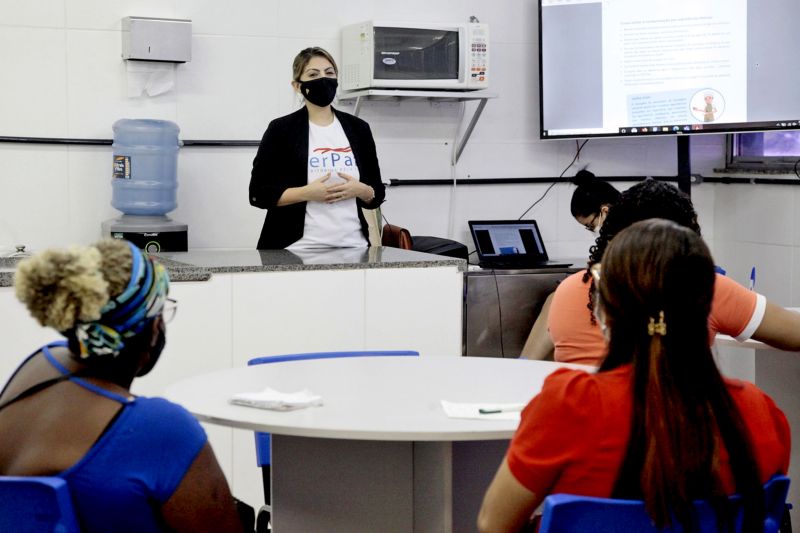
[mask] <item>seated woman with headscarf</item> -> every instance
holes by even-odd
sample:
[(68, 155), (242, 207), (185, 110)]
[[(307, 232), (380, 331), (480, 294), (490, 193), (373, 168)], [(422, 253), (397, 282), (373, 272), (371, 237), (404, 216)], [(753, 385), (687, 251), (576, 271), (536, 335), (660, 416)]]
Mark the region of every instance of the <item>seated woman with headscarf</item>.
[(174, 303), (168, 299), (169, 280), (165, 269), (127, 241), (105, 240), (91, 247), (47, 250), (20, 263), (15, 276), (16, 294), (40, 324), (57, 329), (66, 339), (43, 346), (25, 359), (0, 393), (0, 474), (12, 476), (58, 476), (66, 481), (83, 531), (147, 532), (170, 531), (242, 531), (234, 500), (201, 425), (184, 409), (163, 399), (132, 396), (129, 389), (134, 378), (147, 374), (154, 367), (165, 344), (165, 323)]

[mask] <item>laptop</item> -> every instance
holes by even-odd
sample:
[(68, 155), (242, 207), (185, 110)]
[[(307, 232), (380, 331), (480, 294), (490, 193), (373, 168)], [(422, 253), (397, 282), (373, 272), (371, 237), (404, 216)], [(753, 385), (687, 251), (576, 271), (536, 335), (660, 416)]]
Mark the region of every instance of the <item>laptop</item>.
[(468, 221), (470, 230), (478, 256), (480, 267), (488, 269), (520, 269), (550, 267), (568, 267), (573, 263), (549, 260), (536, 220), (501, 220), (499, 221)]

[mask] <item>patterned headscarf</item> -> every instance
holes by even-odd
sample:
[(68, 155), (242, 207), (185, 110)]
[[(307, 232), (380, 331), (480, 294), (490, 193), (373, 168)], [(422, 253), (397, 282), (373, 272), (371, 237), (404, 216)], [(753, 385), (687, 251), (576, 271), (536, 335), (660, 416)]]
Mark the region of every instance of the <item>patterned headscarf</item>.
[(139, 334), (151, 320), (162, 312), (169, 288), (169, 277), (163, 266), (144, 254), (132, 243), (128, 242), (132, 256), (131, 278), (126, 288), (117, 296), (109, 300), (101, 310), (101, 317), (96, 321), (79, 324), (75, 327), (75, 336), (80, 346), (80, 358), (85, 360), (90, 359), (116, 357), (125, 346), (125, 341)]

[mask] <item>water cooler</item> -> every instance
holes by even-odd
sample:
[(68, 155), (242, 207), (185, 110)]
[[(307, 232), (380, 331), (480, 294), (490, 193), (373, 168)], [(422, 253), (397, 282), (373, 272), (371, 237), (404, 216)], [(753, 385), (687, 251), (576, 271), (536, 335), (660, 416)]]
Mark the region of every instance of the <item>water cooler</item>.
[(183, 251), (188, 250), (188, 225), (170, 219), (166, 214), (176, 208), (178, 140), (179, 127), (171, 121), (142, 119), (122, 119), (114, 122), (112, 197), (112, 206), (124, 213), (121, 217), (102, 222), (103, 236), (128, 240), (149, 253)]

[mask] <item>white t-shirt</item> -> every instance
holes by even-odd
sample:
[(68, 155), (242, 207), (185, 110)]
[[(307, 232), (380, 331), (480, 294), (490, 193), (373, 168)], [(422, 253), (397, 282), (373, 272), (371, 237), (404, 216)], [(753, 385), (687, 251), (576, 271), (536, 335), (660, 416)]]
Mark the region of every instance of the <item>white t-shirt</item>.
[[(331, 203), (317, 202), (307, 202), (303, 237), (288, 247), (289, 250), (299, 250), (338, 247), (364, 247), (368, 244), (361, 230), (361, 225), (357, 213), (356, 198)], [(331, 176), (325, 185), (333, 185), (344, 180), (338, 176), (338, 172), (345, 173), (360, 181), (360, 174), (351, 150), (350, 144), (338, 119), (335, 116), (333, 122), (327, 126), (320, 126), (309, 122), (308, 184), (330, 172)]]

